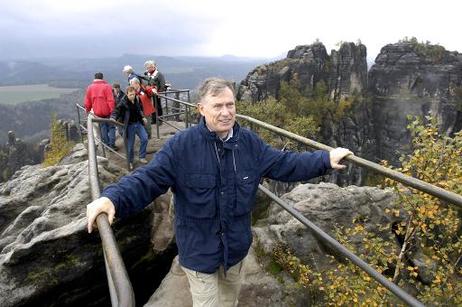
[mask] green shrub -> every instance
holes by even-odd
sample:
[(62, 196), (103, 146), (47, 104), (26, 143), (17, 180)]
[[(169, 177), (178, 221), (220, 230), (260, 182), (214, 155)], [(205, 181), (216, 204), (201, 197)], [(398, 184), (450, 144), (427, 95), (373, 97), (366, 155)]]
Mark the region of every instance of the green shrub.
[(424, 42), (420, 42), (414, 37), (410, 38), (406, 37), (399, 42), (409, 43), (417, 54), (423, 57), (430, 58), (433, 63), (440, 63), (445, 55), (446, 50), (444, 47), (437, 44), (433, 44), (429, 41)]
[[(237, 102), (237, 109), (240, 114), (244, 114), (305, 137), (313, 139), (318, 138), (323, 126), (330, 123), (336, 124), (350, 114), (354, 104), (361, 99), (359, 95), (352, 99), (342, 99), (338, 102), (331, 101), (328, 97), (328, 92), (327, 87), (323, 81), (318, 83), (308, 97), (300, 92), (296, 75), (290, 82), (281, 82), (279, 97), (279, 101), (272, 97), (260, 102), (251, 103), (247, 102)], [(281, 137), (265, 129), (253, 127), (265, 141), (274, 146), (300, 150), (303, 146), (297, 145), (296, 142), (288, 141)]]

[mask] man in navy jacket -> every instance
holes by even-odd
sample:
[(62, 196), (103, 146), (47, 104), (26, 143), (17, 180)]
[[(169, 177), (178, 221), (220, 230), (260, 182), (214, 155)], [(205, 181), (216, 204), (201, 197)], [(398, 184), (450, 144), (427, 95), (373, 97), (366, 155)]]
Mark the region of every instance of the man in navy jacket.
[(175, 196), (175, 221), (176, 239), (180, 263), (189, 280), (194, 306), (236, 306), (241, 282), (240, 274), (243, 260), (247, 254), (252, 242), (251, 223), (251, 215), (259, 182), (262, 177), (285, 181), (303, 181), (322, 175), (330, 168), (343, 169), (345, 166), (338, 163), (347, 155), (352, 154), (348, 149), (336, 148), (330, 152), (320, 151), (299, 153), (285, 152), (274, 149), (262, 141), (256, 134), (239, 126), (235, 119), (235, 101), (233, 85), (223, 79), (212, 78), (206, 80), (199, 89), (198, 98), (198, 108), (202, 116), (199, 125), (180, 132), (170, 139), (149, 164), (122, 178), (118, 183), (108, 186), (99, 198), (87, 206), (88, 229), (91, 233), (97, 215), (103, 212), (107, 213), (111, 224), (115, 216), (124, 217), (140, 210), (171, 188)]

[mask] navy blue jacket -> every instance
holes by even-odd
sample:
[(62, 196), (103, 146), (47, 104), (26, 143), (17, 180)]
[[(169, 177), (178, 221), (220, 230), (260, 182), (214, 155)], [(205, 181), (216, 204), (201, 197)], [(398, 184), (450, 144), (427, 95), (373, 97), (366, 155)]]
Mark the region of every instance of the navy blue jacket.
[(256, 193), (261, 176), (282, 181), (301, 181), (322, 175), (330, 168), (329, 154), (324, 151), (297, 153), (279, 151), (264, 143), (256, 134), (235, 124), (233, 137), (224, 143), (215, 133), (208, 130), (202, 117), (200, 124), (178, 133), (168, 141), (149, 164), (122, 178), (118, 183), (109, 186), (101, 193), (114, 203), (117, 217), (123, 217), (142, 209), (171, 187), (175, 196), (175, 217), (176, 237), (180, 264), (187, 268), (204, 273), (213, 273), (222, 265), (227, 269), (242, 260), (247, 254), (252, 241), (251, 224), (251, 211), (254, 207)]

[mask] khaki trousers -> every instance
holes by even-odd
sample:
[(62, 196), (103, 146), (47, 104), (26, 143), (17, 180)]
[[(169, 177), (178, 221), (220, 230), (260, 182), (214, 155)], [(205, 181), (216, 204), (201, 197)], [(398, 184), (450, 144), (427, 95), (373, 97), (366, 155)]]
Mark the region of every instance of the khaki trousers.
[(242, 275), (241, 273), (243, 261), (241, 261), (226, 272), (226, 276), (225, 278), (223, 265), (222, 267), (221, 265), (217, 272), (209, 274), (193, 271), (182, 266), (182, 268), (186, 274), (189, 282), (193, 303), (193, 307), (233, 307), (237, 306), (242, 280)]

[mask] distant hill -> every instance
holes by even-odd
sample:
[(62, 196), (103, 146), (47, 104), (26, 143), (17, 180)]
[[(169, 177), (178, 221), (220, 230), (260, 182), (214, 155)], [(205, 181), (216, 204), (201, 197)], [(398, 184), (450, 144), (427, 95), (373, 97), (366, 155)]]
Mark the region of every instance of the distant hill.
[[(136, 55), (126, 54), (118, 57), (87, 59), (56, 58), (40, 59), (29, 61), (16, 61), (0, 62), (0, 86), (13, 85), (48, 84), (52, 86), (64, 88), (85, 88), (92, 81), (95, 72), (102, 71), (109, 82), (119, 82), (124, 88), (127, 82), (122, 72), (123, 65), (131, 65), (139, 75), (144, 72), (143, 64), (148, 59), (153, 59), (157, 62), (159, 69), (165, 76), (167, 81), (172, 84), (174, 88), (186, 88), (195, 89), (203, 79), (213, 76), (217, 76), (234, 81), (238, 84), (250, 70), (268, 61), (264, 59), (241, 58), (232, 56), (214, 57), (179, 57)], [(0, 105), (0, 115), (3, 120), (0, 123), (0, 143), (6, 142), (6, 135), (8, 130), (15, 130), (18, 136), (26, 140), (33, 141), (39, 140), (47, 135), (52, 112), (57, 113), (59, 118), (72, 119), (76, 116), (74, 106), (82, 101), (84, 92), (81, 90), (74, 93), (63, 95), (59, 98), (36, 101), (30, 103), (26, 102), (13, 106)]]
[(212, 76), (218, 76), (238, 83), (245, 78), (246, 74), (255, 67), (268, 61), (268, 59), (241, 58), (233, 56), (213, 57), (179, 57), (136, 55), (125, 54), (119, 57), (97, 58), (89, 59), (53, 58), (38, 59), (33, 61), (18, 61), (0, 62), (0, 85), (47, 84), (59, 87), (76, 88), (85, 88), (93, 78), (95, 72), (100, 71), (104, 73), (105, 79), (111, 82), (118, 82), (125, 86), (126, 81), (122, 73), (123, 66), (130, 65), (141, 75), (144, 71), (143, 64), (148, 59), (155, 59), (161, 72), (165, 75), (166, 79), (176, 88), (196, 88), (203, 79)]
[(77, 116), (75, 109), (75, 104), (83, 102), (84, 90), (80, 90), (67, 94), (62, 94), (59, 98), (47, 99), (32, 102), (20, 103), (13, 105), (0, 105), (0, 116), (2, 119), (0, 122), (0, 144), (4, 144), (7, 140), (7, 134), (9, 130), (15, 131), (16, 135), (26, 141), (34, 143), (38, 142), (42, 139), (48, 137), (52, 114), (55, 113), (58, 118), (69, 120), (73, 119), (76, 120)]

